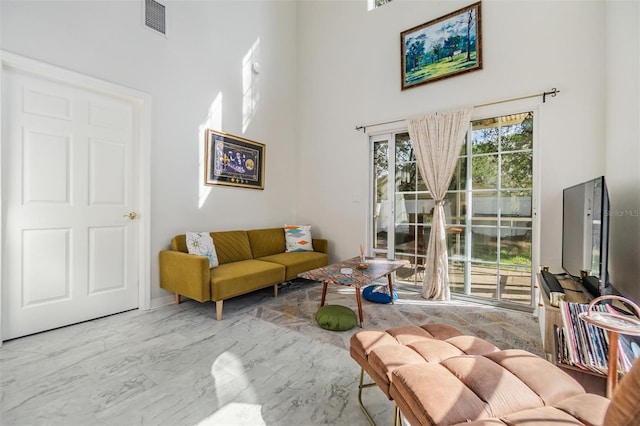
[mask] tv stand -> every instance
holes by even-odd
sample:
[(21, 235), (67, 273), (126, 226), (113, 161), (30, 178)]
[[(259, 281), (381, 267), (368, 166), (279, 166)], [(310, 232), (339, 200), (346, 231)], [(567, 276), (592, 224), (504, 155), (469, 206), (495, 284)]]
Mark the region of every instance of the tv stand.
[[(555, 359), (550, 357), (555, 357), (555, 328), (563, 326), (561, 314), (559, 307), (551, 304), (550, 297), (545, 290), (546, 284), (540, 272), (536, 275), (538, 280), (539, 300), (538, 306), (540, 309), (539, 321), (540, 325), (544, 351), (548, 359), (555, 361)], [(558, 282), (561, 286), (564, 293), (564, 300), (568, 302), (588, 304), (592, 299), (584, 289), (580, 283), (569, 277), (567, 278), (559, 278)]]
[[(537, 273), (539, 300), (538, 304), (539, 312), (539, 321), (544, 351), (546, 359), (556, 365), (580, 383), (588, 392), (606, 396), (607, 381), (605, 376), (596, 373), (583, 370), (571, 365), (561, 363), (556, 359), (557, 347), (556, 328), (563, 328), (563, 321), (559, 307), (551, 305), (550, 297), (545, 290), (546, 283), (545, 283), (541, 273)], [(588, 304), (592, 299), (581, 284), (581, 283), (568, 276), (566, 278), (557, 278), (564, 291), (566, 302), (581, 303)]]
[(593, 297), (598, 297), (600, 294), (600, 290), (599, 281), (596, 277), (592, 276), (587, 276), (581, 279), (581, 283), (585, 290)]

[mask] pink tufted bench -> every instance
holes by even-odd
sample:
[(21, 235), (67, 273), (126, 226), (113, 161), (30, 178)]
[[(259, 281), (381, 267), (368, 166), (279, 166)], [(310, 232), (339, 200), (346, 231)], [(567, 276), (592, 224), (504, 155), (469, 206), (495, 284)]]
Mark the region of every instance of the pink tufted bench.
[[(546, 425), (552, 424), (573, 425), (603, 425), (611, 401), (598, 395), (586, 393), (580, 384), (560, 369), (542, 358), (523, 350), (515, 349), (501, 350), (485, 340), (464, 334), (455, 328), (444, 324), (426, 324), (421, 326), (408, 325), (384, 330), (363, 330), (353, 335), (350, 344), (350, 355), (361, 367), (358, 397), (361, 408), (372, 425), (373, 420), (362, 402), (362, 389), (377, 385), (389, 399), (396, 401), (394, 424), (401, 422), (400, 411), (412, 426), (427, 425)], [(373, 379), (373, 383), (364, 383), (364, 371)]]
[[(465, 335), (459, 330), (446, 324), (432, 323), (420, 326), (407, 325), (390, 328), (386, 330), (364, 330), (354, 334), (350, 341), (350, 355), (361, 367), (358, 397), (361, 408), (368, 419), (373, 425), (373, 420), (362, 402), (362, 389), (377, 385), (389, 399), (393, 399), (390, 393), (390, 386), (394, 371), (398, 368), (410, 365), (421, 365), (436, 362), (455, 356), (470, 354), (482, 355), (499, 351), (497, 347), (487, 341), (473, 336)], [(374, 383), (364, 383), (364, 376), (365, 371), (373, 379)]]

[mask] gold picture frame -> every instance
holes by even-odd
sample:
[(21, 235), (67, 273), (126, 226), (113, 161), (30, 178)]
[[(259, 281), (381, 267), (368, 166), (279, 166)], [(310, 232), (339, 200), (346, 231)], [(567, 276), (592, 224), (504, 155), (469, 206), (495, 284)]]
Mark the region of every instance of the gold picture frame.
[(205, 136), (205, 185), (223, 185), (264, 190), (265, 145), (251, 140), (218, 131), (207, 129)]

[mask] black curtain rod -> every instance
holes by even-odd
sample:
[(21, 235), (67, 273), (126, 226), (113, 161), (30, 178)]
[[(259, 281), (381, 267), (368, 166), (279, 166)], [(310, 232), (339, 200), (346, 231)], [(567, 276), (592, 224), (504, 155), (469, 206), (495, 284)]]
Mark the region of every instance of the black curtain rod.
[[(531, 98), (535, 97), (542, 96), (542, 100), (544, 104), (548, 95), (555, 97), (560, 91), (553, 87), (550, 91), (546, 92), (538, 93), (521, 97), (508, 99), (477, 105), (473, 108), (475, 108), (493, 105), (501, 103), (514, 101)], [(355, 131), (361, 131), (366, 132), (366, 127), (373, 127), (382, 125), (395, 123), (404, 121), (407, 119), (398, 119), (394, 120), (366, 125), (360, 125), (355, 127)]]

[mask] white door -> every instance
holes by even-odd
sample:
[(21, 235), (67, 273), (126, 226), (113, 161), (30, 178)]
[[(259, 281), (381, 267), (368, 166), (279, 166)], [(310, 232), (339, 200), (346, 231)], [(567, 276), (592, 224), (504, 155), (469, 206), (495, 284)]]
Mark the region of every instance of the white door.
[(3, 69), (2, 121), (3, 125), (2, 157), (3, 249), (2, 339), (6, 340), (135, 308), (139, 306), (138, 271), (138, 162), (138, 138), (139, 114), (131, 101), (60, 81), (56, 81), (12, 68)]

